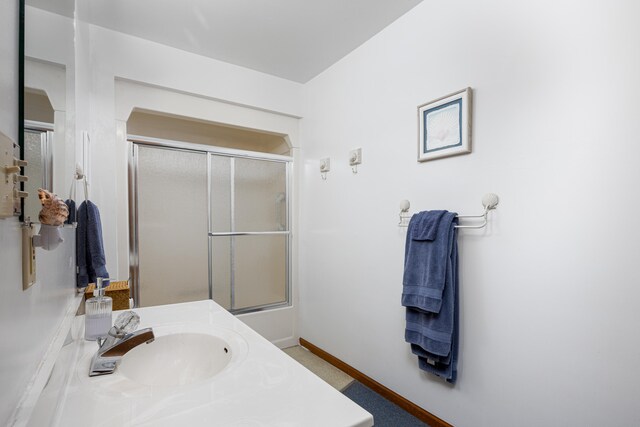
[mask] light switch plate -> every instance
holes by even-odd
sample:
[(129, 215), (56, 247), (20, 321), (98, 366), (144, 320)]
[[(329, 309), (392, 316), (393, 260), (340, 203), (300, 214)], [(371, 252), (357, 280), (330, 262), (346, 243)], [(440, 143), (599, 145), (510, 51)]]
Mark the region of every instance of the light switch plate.
[(26, 290), (36, 283), (36, 259), (35, 246), (33, 245), (34, 225), (32, 224), (25, 224), (22, 228), (22, 256), (23, 286), (23, 290)]
[(14, 182), (13, 178), (14, 172), (7, 168), (14, 168), (14, 142), (7, 136), (0, 132), (0, 218), (12, 217), (14, 214)]

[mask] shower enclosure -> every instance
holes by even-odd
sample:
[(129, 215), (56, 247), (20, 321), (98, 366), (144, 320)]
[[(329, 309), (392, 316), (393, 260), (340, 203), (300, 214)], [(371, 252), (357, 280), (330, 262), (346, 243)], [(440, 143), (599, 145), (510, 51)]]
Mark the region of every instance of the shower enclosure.
[(130, 263), (134, 299), (138, 307), (190, 301), (211, 298), (234, 314), (290, 305), (290, 251), (289, 186), (292, 157), (150, 138), (130, 136), (130, 173)]

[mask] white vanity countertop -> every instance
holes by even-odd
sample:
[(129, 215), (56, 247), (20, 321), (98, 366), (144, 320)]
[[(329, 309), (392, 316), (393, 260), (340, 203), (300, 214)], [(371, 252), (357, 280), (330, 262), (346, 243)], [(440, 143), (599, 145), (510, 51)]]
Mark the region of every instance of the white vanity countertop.
[(232, 338), (233, 360), (225, 369), (210, 379), (195, 384), (171, 387), (147, 386), (131, 381), (117, 371), (109, 376), (88, 377), (90, 359), (97, 349), (97, 343), (83, 340), (84, 316), (78, 317), (72, 328), (73, 342), (62, 349), (48, 385), (44, 390), (28, 425), (50, 425), (63, 427), (86, 426), (227, 426), (248, 427), (269, 426), (368, 427), (373, 425), (373, 416), (302, 366), (213, 301), (208, 300), (195, 302), (135, 309), (142, 319), (138, 328), (151, 327), (158, 331), (155, 336), (173, 332), (205, 330), (210, 327), (226, 331)]

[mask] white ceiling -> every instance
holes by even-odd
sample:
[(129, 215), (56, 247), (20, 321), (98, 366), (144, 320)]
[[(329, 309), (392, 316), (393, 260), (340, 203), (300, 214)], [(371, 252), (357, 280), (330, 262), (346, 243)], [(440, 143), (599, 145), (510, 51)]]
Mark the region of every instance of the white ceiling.
[(423, 0), (172, 0), (91, 0), (89, 21), (97, 25), (191, 52), (298, 82), (305, 82), (316, 76), (418, 4)]

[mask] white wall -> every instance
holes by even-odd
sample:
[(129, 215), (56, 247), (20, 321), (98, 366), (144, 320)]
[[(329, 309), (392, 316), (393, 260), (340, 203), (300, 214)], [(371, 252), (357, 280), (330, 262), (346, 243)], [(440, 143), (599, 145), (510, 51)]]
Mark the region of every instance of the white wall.
[[(66, 242), (50, 253), (37, 248), (37, 283), (26, 291), (22, 291), (21, 228), (16, 218), (0, 220), (0, 355), (0, 424), (5, 425), (27, 388), (37, 367), (75, 294), (74, 261), (75, 254), (74, 229), (62, 229), (62, 235)], [(18, 94), (18, 2), (11, 1), (0, 3), (0, 85), (0, 97), (4, 105), (0, 112), (0, 130), (17, 141), (18, 131), (17, 100)]]
[[(301, 125), (304, 165), (301, 206), (300, 267), (300, 335), (445, 420), (457, 426), (640, 426), (640, 333), (640, 273), (638, 269), (640, 224), (633, 215), (640, 210), (639, 126), (640, 58), (638, 52), (640, 4), (631, 1), (585, 2), (576, 0), (528, 2), (454, 0), (446, 2), (426, 1), (305, 86), (306, 107)], [(405, 231), (396, 227), (399, 200), (410, 199), (413, 211), (443, 208), (464, 213), (479, 213), (481, 196), (495, 191), (502, 199), (486, 230), (460, 232), (461, 342), (458, 383), (452, 388), (422, 373), (404, 340), (404, 311), (400, 304)], [(468, 86), (474, 87), (473, 154), (418, 164), (416, 106)], [(355, 176), (348, 166), (348, 150), (363, 147), (363, 163)], [(319, 178), (318, 159), (330, 155), (333, 167), (325, 182)]]

